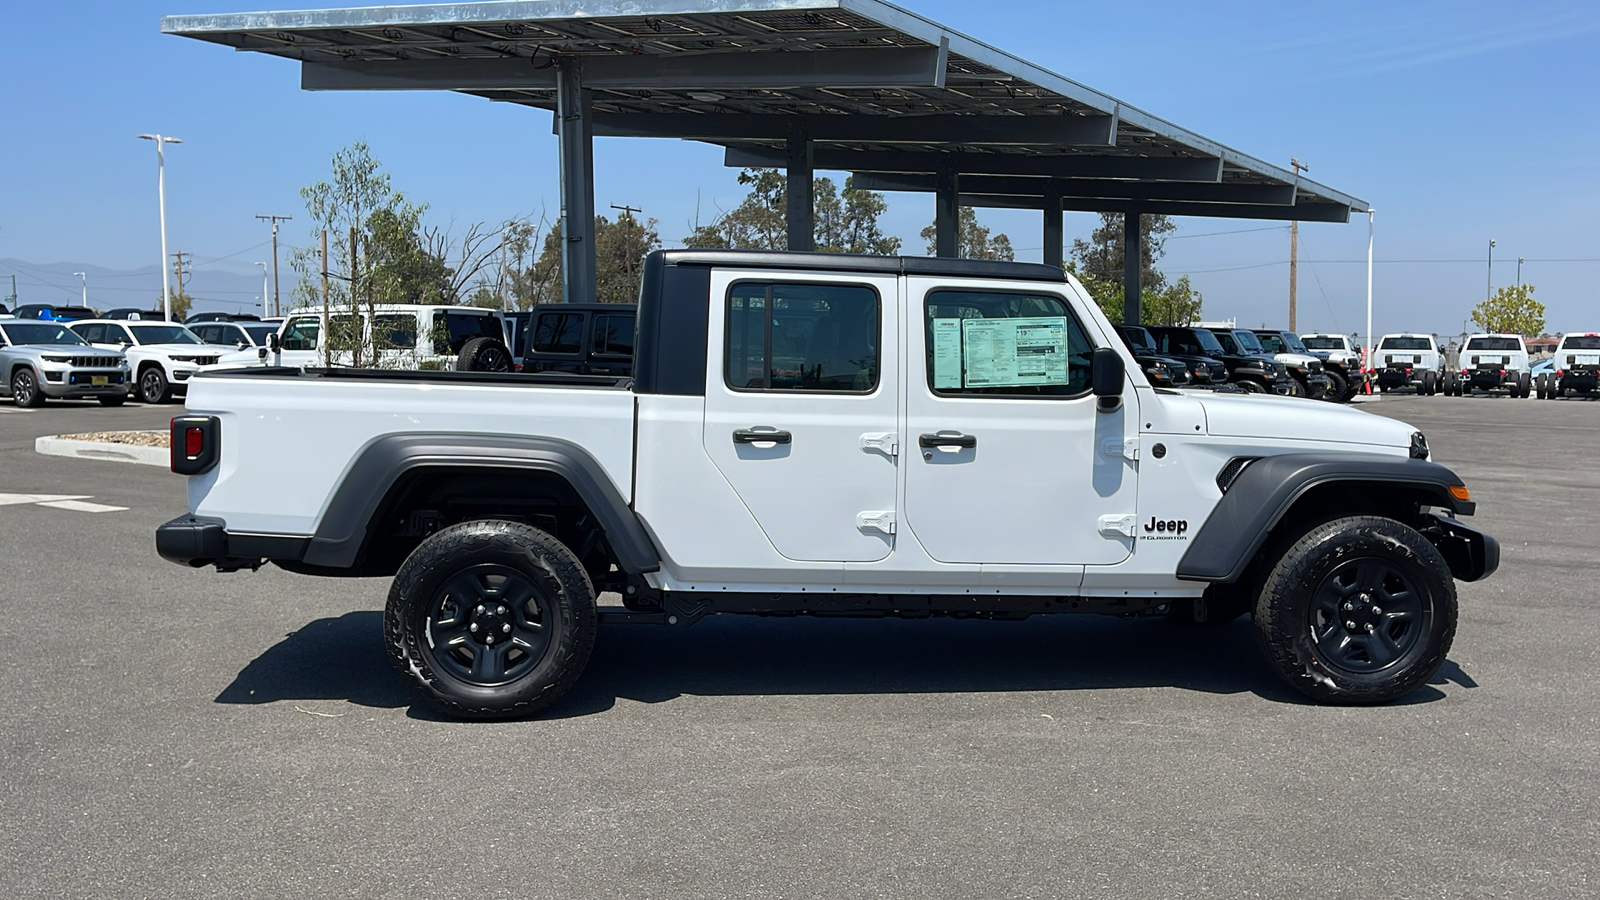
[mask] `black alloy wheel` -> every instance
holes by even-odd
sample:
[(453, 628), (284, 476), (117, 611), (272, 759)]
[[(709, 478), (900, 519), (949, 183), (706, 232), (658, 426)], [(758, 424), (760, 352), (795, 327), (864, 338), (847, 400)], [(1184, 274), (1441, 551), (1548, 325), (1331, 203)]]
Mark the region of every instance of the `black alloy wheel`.
[(466, 342), (459, 353), (456, 366), (456, 371), (510, 372), (513, 362), (509, 351), (504, 344), (490, 337), (477, 337)]
[(1267, 393), (1267, 389), (1259, 382), (1249, 379), (1242, 379), (1235, 383), (1247, 393), (1256, 394), (1262, 394)]
[(1329, 383), (1327, 388), (1321, 398), (1331, 402), (1343, 402), (1346, 398), (1347, 382), (1342, 376), (1335, 372), (1330, 371), (1326, 373)]
[(13, 400), (16, 406), (23, 408), (33, 408), (42, 405), (45, 397), (39, 387), (33, 372), (27, 368), (19, 368), (12, 377), (10, 386)]
[(1396, 663), (1416, 646), (1425, 612), (1418, 587), (1405, 571), (1378, 558), (1349, 559), (1322, 578), (1308, 611), (1308, 622), (1318, 657), (1325, 663), (1356, 675), (1374, 672)]
[(1315, 701), (1346, 704), (1373, 704), (1396, 699), (1422, 686), (1436, 672), (1449, 651), (1456, 629), (1457, 605), (1454, 580), (1448, 564), (1427, 537), (1400, 521), (1372, 515), (1329, 520), (1277, 545), (1279, 555), (1259, 590), (1254, 616), (1258, 642), (1270, 666), (1284, 682)]
[(555, 627), (550, 599), (531, 579), (516, 569), (496, 564), (481, 564), (458, 572), (436, 590), (427, 618), (428, 639), (422, 652), (429, 661), (465, 682), (485, 686), (500, 686), (523, 675), (541, 660), (548, 649), (550, 636)]
[(148, 404), (158, 404), (167, 402), (171, 396), (171, 388), (161, 367), (152, 365), (148, 367), (140, 374), (139, 385), (140, 400)]

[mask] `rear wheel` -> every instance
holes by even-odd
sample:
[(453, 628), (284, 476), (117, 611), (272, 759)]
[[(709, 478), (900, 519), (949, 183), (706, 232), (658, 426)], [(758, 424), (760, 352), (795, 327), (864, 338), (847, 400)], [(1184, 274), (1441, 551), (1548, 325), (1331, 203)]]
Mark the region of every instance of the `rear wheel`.
[(45, 397), (32, 370), (24, 367), (16, 370), (11, 377), (10, 387), (13, 400), (16, 406), (24, 408), (35, 408), (41, 406), (45, 401)]
[(457, 717), (480, 719), (510, 718), (530, 714), (553, 703), (577, 680), (592, 650), (596, 628), (594, 591), (582, 564), (567, 547), (546, 532), (521, 523), (481, 519), (448, 527), (427, 538), (407, 559), (394, 578), (384, 617), (385, 636), (392, 663), (424, 700)]
[(512, 358), (505, 345), (492, 337), (476, 337), (466, 342), (459, 353), (456, 365), (456, 371), (510, 372), (512, 368)]
[(1357, 704), (1382, 703), (1409, 694), (1433, 676), (1450, 649), (1456, 627), (1457, 609), (1455, 589), (1449, 567), (1437, 549), (1420, 533), (1398, 521), (1379, 517), (1346, 517), (1318, 525), (1286, 547), (1267, 577), (1254, 610), (1258, 641), (1272, 669), (1290, 686), (1319, 702)]
[(1525, 371), (1518, 374), (1518, 381), (1519, 393), (1520, 397), (1525, 398), (1530, 396), (1532, 381), (1532, 376), (1530, 372)]
[(1436, 392), (1438, 374), (1430, 370), (1423, 373), (1420, 382), (1419, 393), (1426, 396), (1433, 396)]
[(1459, 373), (1452, 371), (1445, 371), (1443, 378), (1443, 393), (1447, 396), (1457, 396), (1459, 389)]

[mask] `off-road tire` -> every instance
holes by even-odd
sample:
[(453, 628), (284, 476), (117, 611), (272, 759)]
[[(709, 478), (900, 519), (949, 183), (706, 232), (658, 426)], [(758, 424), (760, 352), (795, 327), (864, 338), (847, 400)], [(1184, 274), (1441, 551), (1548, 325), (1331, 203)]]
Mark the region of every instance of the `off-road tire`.
[(45, 396), (36, 376), (32, 369), (25, 367), (20, 367), (11, 375), (10, 386), (12, 398), (15, 405), (22, 408), (36, 408), (43, 405), (45, 401)]
[(1266, 387), (1258, 382), (1248, 379), (1242, 379), (1234, 384), (1247, 393), (1254, 394), (1263, 394), (1268, 392)]
[(456, 371), (464, 371), (508, 372), (512, 370), (512, 356), (504, 343), (491, 337), (476, 337), (469, 340), (463, 345), (456, 362)]
[[(1450, 649), (1457, 623), (1457, 596), (1449, 567), (1437, 549), (1422, 534), (1394, 519), (1364, 516), (1334, 519), (1312, 527), (1297, 539), (1278, 545), (1284, 548), (1265, 579), (1253, 614), (1258, 644), (1273, 671), (1293, 688), (1316, 701), (1333, 704), (1375, 704), (1397, 699), (1417, 689), (1435, 674)], [(1339, 620), (1329, 623), (1325, 614), (1330, 607)], [(1370, 612), (1380, 601), (1389, 611)], [(1347, 575), (1355, 588), (1340, 584)], [(1368, 633), (1367, 623), (1381, 623)]]
[(164, 404), (171, 400), (173, 393), (172, 387), (160, 366), (151, 365), (145, 368), (139, 372), (137, 387), (139, 398), (142, 402), (149, 404)]
[[(525, 524), (500, 520), (478, 520), (446, 527), (423, 541), (401, 566), (392, 583), (384, 616), (385, 641), (392, 663), (426, 702), (457, 718), (502, 719), (529, 715), (550, 705), (573, 685), (588, 661), (596, 634), (595, 593), (583, 566), (570, 549), (548, 533)], [(539, 611), (540, 629), (549, 629), (536, 653), (524, 653), (532, 663), (509, 663), (504, 667), (526, 666), (497, 683), (463, 676), (458, 654), (485, 652), (482, 634), (510, 628), (511, 617), (481, 631), (473, 618), (470, 637), (461, 625), (462, 644), (439, 643), (446, 628), (442, 604), (463, 603), (454, 618), (472, 617), (471, 609), (484, 610), (493, 599), (463, 600), (452, 597), (465, 578), (476, 588), (483, 571), (515, 573), (535, 591), (522, 606)], [(507, 637), (500, 647), (501, 659), (518, 650)], [(525, 611), (511, 600), (513, 616)]]
[(1348, 387), (1347, 379), (1335, 372), (1329, 371), (1325, 373), (1329, 383), (1321, 398), (1329, 402), (1344, 402), (1346, 398), (1346, 391)]
[(114, 395), (102, 395), (97, 398), (98, 402), (105, 407), (119, 407), (123, 405), (127, 398), (127, 394), (116, 394)]

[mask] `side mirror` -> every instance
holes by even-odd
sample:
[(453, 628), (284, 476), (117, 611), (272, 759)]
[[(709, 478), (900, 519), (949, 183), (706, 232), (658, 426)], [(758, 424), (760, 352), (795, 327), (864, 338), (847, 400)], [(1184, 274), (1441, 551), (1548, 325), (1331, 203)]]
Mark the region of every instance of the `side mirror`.
[(1096, 348), (1092, 356), (1091, 371), (1091, 385), (1101, 410), (1107, 411), (1116, 409), (1120, 404), (1125, 382), (1125, 366), (1121, 357), (1114, 349), (1107, 347)]
[(267, 335), (267, 346), (270, 351), (275, 354), (281, 352), (281, 347), (278, 333), (274, 332)]

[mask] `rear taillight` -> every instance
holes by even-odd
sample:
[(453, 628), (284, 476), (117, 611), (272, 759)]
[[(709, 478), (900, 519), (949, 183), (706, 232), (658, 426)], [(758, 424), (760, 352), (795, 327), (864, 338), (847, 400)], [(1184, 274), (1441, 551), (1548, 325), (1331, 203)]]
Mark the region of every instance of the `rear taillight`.
[(172, 419), (170, 434), (170, 465), (173, 472), (186, 475), (201, 474), (213, 468), (218, 461), (220, 449), (220, 424), (218, 418), (211, 416), (180, 416)]

